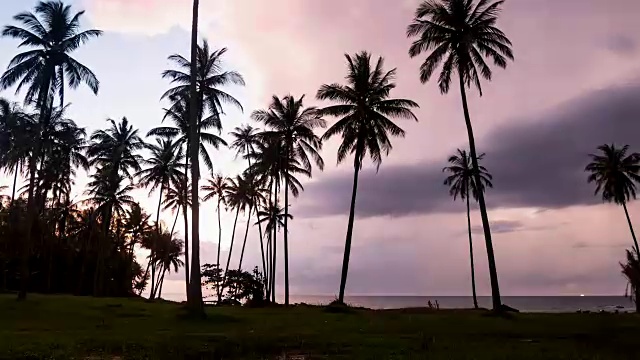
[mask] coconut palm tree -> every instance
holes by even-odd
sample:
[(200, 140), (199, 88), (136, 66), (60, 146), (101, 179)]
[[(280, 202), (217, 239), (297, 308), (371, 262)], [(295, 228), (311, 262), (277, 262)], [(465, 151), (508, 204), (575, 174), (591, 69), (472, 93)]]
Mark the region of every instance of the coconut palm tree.
[(626, 295), (630, 297), (635, 303), (636, 308), (636, 312), (640, 313), (640, 257), (638, 251), (632, 251), (626, 250), (626, 257), (627, 259), (626, 263), (620, 263), (622, 270), (622, 274), (627, 278), (628, 284), (628, 290)]
[(176, 212), (176, 217), (172, 226), (171, 235), (173, 236), (178, 217), (181, 209), (182, 210), (184, 225), (184, 235), (185, 239), (184, 244), (184, 259), (186, 295), (189, 291), (190, 274), (189, 265), (189, 253), (188, 222), (188, 211), (192, 205), (190, 194), (188, 190), (188, 185), (182, 181), (167, 189), (163, 203), (163, 210), (171, 210)]
[(344, 304), (344, 295), (347, 277), (352, 238), (358, 177), (367, 152), (378, 169), (381, 164), (383, 155), (388, 155), (392, 147), (389, 136), (404, 137), (405, 132), (392, 121), (390, 117), (418, 120), (410, 109), (419, 107), (417, 103), (406, 99), (389, 99), (390, 93), (395, 87), (396, 70), (384, 71), (384, 61), (381, 56), (373, 68), (370, 53), (362, 52), (353, 56), (345, 55), (348, 65), (347, 85), (336, 84), (322, 85), (317, 94), (318, 100), (330, 100), (336, 103), (320, 110), (321, 115), (337, 117), (338, 121), (326, 131), (321, 139), (325, 140), (341, 134), (342, 142), (338, 150), (338, 163), (344, 161), (349, 154), (354, 154), (354, 180), (342, 269), (340, 291), (338, 301)]
[(180, 239), (176, 239), (171, 236), (171, 234), (165, 231), (161, 234), (160, 241), (157, 247), (157, 254), (155, 258), (155, 261), (159, 267), (161, 273), (159, 277), (157, 293), (157, 297), (161, 298), (162, 291), (165, 275), (168, 271), (170, 274), (172, 267), (174, 272), (177, 272), (179, 268), (184, 266), (184, 262), (180, 258), (183, 254), (183, 248), (184, 242)]
[[(188, 150), (188, 156), (192, 162), (191, 172), (192, 178), (191, 190), (192, 200), (192, 233), (193, 249), (190, 286), (189, 292), (187, 296), (187, 301), (192, 313), (204, 317), (204, 306), (202, 298), (200, 266), (199, 237), (199, 200), (198, 189), (199, 171), (198, 152), (195, 145)], [(197, 129), (199, 117), (197, 97), (198, 99), (198, 87), (196, 74), (198, 69), (197, 65), (198, 51), (197, 41), (198, 31), (199, 0), (193, 0), (193, 7), (191, 45), (190, 76), (184, 81), (189, 83), (189, 139), (192, 144), (200, 143), (200, 138)]]
[(284, 209), (278, 205), (270, 202), (257, 213), (258, 219), (257, 224), (266, 223), (265, 229), (265, 233), (268, 234), (268, 242), (274, 243), (271, 248), (268, 244), (267, 247), (271, 250), (269, 255), (270, 263), (268, 267), (270, 273), (269, 278), (267, 294), (271, 294), (271, 301), (275, 303), (276, 268), (277, 248), (275, 245), (275, 235), (280, 229), (284, 227), (284, 221), (285, 217), (292, 221), (294, 217), (290, 214), (285, 214)]
[(8, 173), (13, 173), (13, 183), (11, 201), (15, 200), (15, 195), (18, 175), (23, 173), (24, 169), (24, 165), (28, 160), (32, 147), (32, 140), (36, 134), (37, 127), (33, 117), (28, 114), (16, 103), (11, 102), (3, 98), (0, 98), (0, 166)]
[[(282, 143), (285, 164), (290, 163), (289, 159), (294, 159), (301, 164), (305, 175), (311, 176), (311, 158), (321, 171), (324, 167), (324, 162), (318, 151), (322, 148), (322, 141), (314, 132), (314, 128), (326, 128), (326, 122), (314, 106), (305, 108), (303, 104), (304, 96), (297, 99), (290, 95), (281, 99), (276, 96), (272, 96), (272, 102), (268, 110), (257, 110), (251, 115), (254, 120), (265, 124), (269, 130), (262, 135), (278, 138)], [(285, 305), (289, 305), (289, 282), (288, 259), (288, 217), (284, 216), (285, 225), (284, 240), (285, 288)], [(284, 174), (285, 215), (288, 214), (290, 187), (292, 193), (296, 198), (299, 194), (298, 188), (294, 185), (289, 185), (290, 174)]]
[[(469, 142), (469, 149), (473, 167), (478, 168), (477, 152), (467, 103), (466, 88), (474, 85), (482, 96), (481, 79), (492, 80), (492, 71), (484, 58), (490, 58), (497, 67), (505, 68), (508, 59), (514, 60), (510, 41), (500, 29), (495, 26), (503, 1), (479, 0), (426, 0), (420, 4), (416, 11), (414, 21), (407, 27), (407, 36), (417, 38), (410, 47), (409, 54), (412, 58), (426, 52), (431, 52), (420, 68), (420, 79), (424, 84), (429, 80), (438, 66), (442, 61), (442, 69), (438, 79), (439, 88), (443, 94), (448, 93), (453, 72), (458, 74), (463, 109)], [(490, 228), (484, 196), (481, 191), (478, 198), (488, 256), (494, 310), (501, 310), (501, 305), (499, 286)], [(475, 172), (476, 183), (480, 183), (479, 172)]]
[[(163, 194), (168, 186), (176, 186), (181, 183), (184, 176), (183, 169), (183, 161), (185, 157), (177, 143), (167, 139), (158, 138), (156, 144), (147, 144), (147, 148), (151, 153), (151, 157), (142, 162), (149, 167), (142, 170), (136, 175), (140, 177), (139, 185), (150, 188), (150, 195), (159, 187), (159, 198), (157, 208), (156, 220), (157, 232), (161, 233), (160, 224), (160, 216)], [(155, 292), (154, 288), (155, 270), (155, 265), (152, 265), (152, 275), (151, 273), (152, 286), (151, 297)], [(153, 259), (155, 250), (151, 248), (151, 256)]]
[[(258, 132), (259, 131), (250, 125), (246, 125), (241, 127), (237, 127), (230, 134), (235, 140), (231, 143), (231, 148), (236, 150), (236, 156), (242, 155), (247, 159), (248, 163), (247, 173), (250, 174), (252, 170), (254, 170), (252, 164), (252, 159), (255, 155), (257, 147), (259, 147), (261, 143), (262, 137)], [(260, 245), (263, 268), (265, 274), (263, 278), (266, 280), (266, 263), (265, 259), (263, 235), (261, 223), (258, 223)], [(257, 186), (262, 187), (264, 184), (259, 174), (251, 174), (252, 175)], [(258, 203), (260, 199), (255, 199), (253, 203)]]
[(636, 182), (640, 182), (640, 153), (629, 153), (629, 146), (617, 147), (613, 144), (609, 145), (605, 144), (598, 147), (600, 154), (590, 154), (591, 162), (586, 166), (585, 171), (589, 173), (588, 182), (596, 184), (595, 195), (601, 193), (603, 201), (610, 202), (623, 206), (628, 224), (634, 243), (636, 253), (640, 253), (640, 250), (628, 211), (626, 204), (631, 200), (636, 198)]
[[(251, 220), (252, 212), (255, 208), (257, 212), (258, 208), (267, 202), (265, 195), (266, 189), (261, 188), (261, 183), (255, 175), (248, 173), (244, 175), (247, 183), (245, 193), (247, 204), (249, 208), (249, 212), (247, 218), (245, 234), (238, 267), (238, 271), (242, 271), (242, 264)], [(260, 228), (262, 224), (258, 224)]]
[[(4, 90), (17, 84), (16, 94), (26, 87), (25, 103), (35, 103), (39, 111), (39, 122), (45, 129), (56, 92), (60, 100), (60, 104), (64, 104), (65, 84), (74, 89), (84, 83), (97, 95), (99, 87), (99, 81), (90, 69), (69, 55), (92, 38), (100, 36), (102, 32), (98, 30), (80, 31), (80, 20), (84, 12), (73, 13), (70, 5), (66, 5), (59, 1), (39, 1), (33, 12), (25, 12), (15, 15), (13, 19), (23, 26), (6, 25), (2, 32), (2, 36), (21, 40), (19, 47), (28, 47), (32, 49), (16, 55), (10, 62), (8, 68), (0, 78), (0, 90)], [(21, 267), (21, 289), (18, 295), (19, 299), (25, 299), (28, 282), (28, 261), (31, 238), (31, 231), (37, 211), (34, 199), (34, 192), (37, 163), (40, 159), (43, 133), (35, 139), (32, 159), (29, 164), (28, 215), (23, 243), (23, 253)]]
[[(229, 182), (230, 184), (230, 179), (225, 177), (220, 174), (216, 174), (213, 178), (208, 180), (208, 184), (203, 186), (202, 189), (205, 193), (203, 200), (205, 202), (213, 199), (217, 199), (217, 205), (218, 235), (217, 260), (216, 265), (220, 270), (220, 259), (222, 235), (221, 222), (221, 205), (227, 205), (227, 194), (230, 189)], [(221, 301), (221, 293), (219, 287), (217, 289), (218, 301)]]
[[(450, 195), (456, 200), (458, 196), (466, 202), (469, 246), (470, 256), (472, 292), (473, 296), (474, 308), (478, 308), (475, 279), (475, 274), (470, 213), (470, 197), (473, 197), (477, 202), (478, 196), (478, 192), (484, 192), (487, 187), (493, 188), (492, 180), (492, 176), (484, 166), (479, 165), (481, 184), (476, 184), (471, 160), (468, 154), (465, 150), (457, 149), (457, 154), (449, 157), (448, 161), (450, 165), (444, 168), (443, 171), (449, 174), (443, 183), (448, 186)], [(485, 154), (481, 154), (478, 158), (479, 163)]]

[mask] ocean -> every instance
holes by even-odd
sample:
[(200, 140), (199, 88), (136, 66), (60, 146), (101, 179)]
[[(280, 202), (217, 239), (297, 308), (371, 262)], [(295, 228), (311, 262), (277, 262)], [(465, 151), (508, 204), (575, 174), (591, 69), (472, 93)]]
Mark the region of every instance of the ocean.
[[(503, 296), (502, 303), (524, 312), (576, 312), (580, 310), (596, 312), (601, 311), (613, 312), (614, 311), (627, 312), (635, 310), (634, 304), (630, 299), (623, 296)], [(429, 300), (433, 305), (437, 301), (441, 309), (461, 309), (473, 307), (472, 297), (456, 296), (347, 296), (344, 301), (350, 305), (376, 309), (389, 309), (419, 307), (428, 307)], [(312, 305), (325, 305), (336, 299), (332, 296), (320, 296), (310, 295), (308, 296), (291, 296), (291, 303), (304, 303)], [(491, 296), (479, 296), (478, 301), (480, 307), (491, 308)]]

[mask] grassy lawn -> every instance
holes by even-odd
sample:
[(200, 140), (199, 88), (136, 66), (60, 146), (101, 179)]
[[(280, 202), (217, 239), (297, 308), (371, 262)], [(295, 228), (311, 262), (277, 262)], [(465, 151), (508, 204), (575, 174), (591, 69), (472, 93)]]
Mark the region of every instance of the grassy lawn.
[(640, 359), (640, 317), (632, 315), (596, 314), (521, 314), (508, 318), (496, 318), (483, 312), (407, 310), (389, 311), (371, 311), (359, 310), (348, 313), (331, 313), (322, 308), (306, 307), (256, 309), (244, 308), (208, 308), (208, 320), (193, 320), (186, 318), (180, 305), (169, 303), (149, 303), (136, 299), (103, 299), (32, 295), (26, 303), (18, 303), (13, 296), (0, 296), (0, 359), (330, 359), (623, 359)]

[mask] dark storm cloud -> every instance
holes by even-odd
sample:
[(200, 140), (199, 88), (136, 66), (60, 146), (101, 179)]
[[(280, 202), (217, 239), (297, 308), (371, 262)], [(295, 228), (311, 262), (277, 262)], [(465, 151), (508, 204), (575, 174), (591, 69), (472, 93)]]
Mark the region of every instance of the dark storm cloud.
[[(604, 143), (629, 144), (634, 150), (638, 150), (640, 141), (640, 85), (636, 84), (595, 91), (572, 101), (548, 113), (528, 119), (513, 119), (511, 124), (498, 129), (478, 141), (481, 151), (488, 153), (484, 163), (494, 176), (494, 188), (488, 193), (488, 206), (493, 207), (525, 207), (560, 208), (576, 205), (586, 205), (598, 203), (599, 199), (593, 196), (593, 186), (586, 183), (584, 168), (589, 159), (587, 155), (595, 151), (596, 147)], [(443, 183), (442, 167), (446, 165), (444, 160), (439, 163), (421, 163), (409, 165), (384, 165), (376, 175), (375, 169), (364, 169), (360, 176), (357, 204), (357, 215), (362, 217), (385, 216), (398, 216), (429, 213), (438, 213), (464, 210), (462, 205), (453, 203)], [(306, 199), (299, 210), (303, 216), (321, 216), (347, 213), (352, 185), (352, 175), (346, 172), (308, 185)]]
[(623, 55), (630, 55), (635, 53), (638, 47), (636, 40), (626, 35), (619, 34), (611, 36), (606, 40), (605, 45), (608, 49), (616, 53)]

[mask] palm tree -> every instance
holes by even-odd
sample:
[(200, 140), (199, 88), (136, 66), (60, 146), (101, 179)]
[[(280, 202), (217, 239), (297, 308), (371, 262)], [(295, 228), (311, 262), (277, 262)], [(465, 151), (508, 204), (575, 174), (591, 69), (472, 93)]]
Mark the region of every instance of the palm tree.
[(622, 274), (627, 278), (628, 284), (628, 290), (627, 294), (635, 303), (636, 308), (636, 312), (640, 313), (640, 256), (637, 251), (631, 252), (633, 251), (626, 250), (627, 263), (620, 263), (622, 270)]
[[(451, 164), (442, 170), (450, 174), (443, 183), (449, 187), (449, 193), (456, 200), (458, 196), (463, 200), (466, 200), (468, 233), (470, 254), (472, 292), (473, 296), (474, 308), (478, 308), (475, 279), (475, 274), (473, 249), (470, 214), (470, 197), (473, 197), (477, 202), (478, 196), (478, 192), (484, 192), (486, 187), (492, 188), (492, 177), (484, 166), (479, 166), (480, 176), (481, 182), (479, 186), (476, 184), (470, 157), (465, 150), (457, 149), (457, 154), (449, 157), (448, 162)], [(485, 154), (481, 154), (478, 158), (478, 161), (482, 160)]]
[[(192, 313), (201, 316), (205, 316), (202, 298), (200, 266), (199, 237), (199, 201), (198, 188), (199, 172), (198, 151), (194, 145), (189, 150), (189, 156), (192, 162), (191, 172), (192, 178), (191, 190), (192, 200), (192, 234), (193, 248), (191, 274), (190, 289), (188, 296), (188, 304)], [(190, 75), (187, 79), (190, 85), (189, 90), (189, 95), (190, 99), (189, 106), (190, 110), (189, 121), (190, 126), (189, 131), (189, 139), (192, 144), (200, 143), (200, 139), (197, 128), (199, 118), (197, 109), (198, 105), (197, 77), (195, 75), (198, 69), (197, 64), (198, 48), (197, 44), (198, 28), (199, 0), (194, 0), (193, 5), (193, 9), (191, 50)]]
[(185, 259), (184, 263), (185, 271), (185, 284), (187, 297), (189, 290), (190, 275), (189, 264), (189, 255), (188, 220), (188, 210), (191, 208), (192, 204), (188, 189), (188, 185), (182, 181), (172, 187), (168, 188), (163, 201), (163, 210), (167, 210), (170, 209), (176, 211), (176, 217), (170, 234), (173, 236), (178, 217), (181, 209), (182, 209), (184, 224), (184, 234), (185, 238), (184, 245), (184, 255)]
[(602, 193), (602, 199), (606, 202), (611, 202), (623, 206), (628, 224), (634, 243), (636, 253), (640, 253), (640, 250), (626, 205), (632, 199), (636, 199), (636, 187), (635, 183), (640, 181), (640, 153), (635, 153), (628, 154), (629, 146), (617, 147), (613, 144), (609, 145), (605, 144), (598, 147), (600, 154), (590, 154), (591, 162), (586, 166), (585, 171), (589, 172), (588, 182), (596, 184), (595, 195)]
[[(218, 235), (217, 259), (216, 266), (220, 269), (220, 259), (222, 235), (221, 222), (221, 204), (227, 205), (227, 194), (230, 189), (229, 185), (230, 179), (225, 177), (220, 174), (216, 174), (213, 178), (208, 180), (208, 185), (204, 185), (202, 189), (205, 193), (203, 200), (205, 202), (215, 198), (217, 199), (217, 205)], [(217, 287), (218, 301), (221, 301), (221, 293), (219, 287)]]
[[(321, 171), (324, 167), (324, 162), (318, 151), (322, 148), (321, 139), (313, 133), (315, 128), (326, 128), (326, 122), (314, 106), (305, 108), (303, 104), (304, 96), (297, 99), (290, 95), (281, 99), (276, 96), (272, 97), (272, 102), (268, 110), (259, 110), (252, 113), (252, 118), (256, 121), (264, 123), (270, 130), (262, 136), (273, 136), (282, 142), (284, 154), (284, 163), (289, 164), (291, 159), (298, 161), (304, 170), (303, 174), (311, 176), (311, 157)], [(285, 225), (284, 240), (285, 282), (285, 305), (289, 305), (289, 282), (288, 259), (288, 217), (284, 216)], [(289, 200), (289, 189), (296, 198), (299, 193), (298, 188), (294, 184), (290, 185), (289, 180), (291, 176), (286, 168), (284, 176), (285, 204), (285, 215), (288, 214)]]
[(268, 242), (273, 244), (272, 248), (268, 243), (267, 247), (270, 249), (269, 260), (270, 263), (268, 269), (270, 273), (269, 277), (269, 281), (267, 289), (267, 300), (270, 293), (271, 297), (271, 301), (275, 303), (275, 291), (277, 247), (275, 245), (275, 235), (280, 229), (284, 227), (285, 217), (292, 221), (294, 217), (290, 214), (285, 214), (284, 209), (277, 204), (272, 202), (271, 202), (257, 213), (258, 220), (257, 224), (261, 224), (266, 222), (265, 231), (268, 237)]
[[(265, 195), (266, 189), (261, 188), (261, 183), (256, 176), (250, 173), (245, 174), (246, 182), (245, 196), (249, 209), (249, 213), (247, 219), (244, 239), (239, 262), (238, 271), (242, 271), (242, 264), (251, 220), (252, 212), (255, 208), (257, 210), (261, 205), (266, 203), (266, 199)], [(259, 222), (259, 227), (262, 227)]]
[[(474, 136), (467, 103), (466, 88), (474, 85), (482, 96), (481, 77), (491, 81), (492, 71), (485, 61), (485, 57), (492, 59), (495, 65), (505, 69), (508, 59), (513, 60), (512, 44), (502, 31), (495, 26), (503, 1), (480, 0), (476, 3), (472, 0), (428, 0), (421, 3), (416, 11), (414, 21), (407, 27), (407, 36), (417, 38), (410, 47), (409, 54), (413, 58), (424, 52), (432, 51), (420, 67), (420, 79), (424, 84), (428, 81), (440, 63), (444, 60), (438, 82), (441, 93), (448, 93), (453, 71), (458, 73), (463, 109), (469, 142), (469, 148), (473, 168), (478, 168), (478, 160)], [(494, 252), (484, 195), (481, 191), (478, 198), (488, 256), (494, 310), (501, 310), (501, 301)], [(480, 172), (475, 172), (476, 183), (481, 183)]]
[[(241, 127), (237, 127), (230, 134), (235, 139), (231, 145), (231, 148), (236, 150), (236, 156), (240, 155), (244, 155), (248, 162), (247, 174), (252, 172), (253, 168), (251, 159), (254, 157), (256, 152), (256, 148), (260, 146), (261, 137), (258, 130), (249, 125), (246, 125)], [(261, 223), (258, 223), (260, 244), (261, 254), (265, 281), (267, 278), (262, 227)], [(260, 178), (260, 174), (251, 174), (257, 187), (262, 187), (263, 183)], [(254, 199), (254, 203), (257, 203), (259, 199)]]
[[(138, 134), (138, 130), (133, 128), (129, 123), (126, 117), (121, 120), (118, 124), (115, 120), (109, 119), (111, 127), (106, 130), (99, 130), (94, 132), (90, 137), (91, 143), (87, 149), (87, 156), (89, 157), (91, 166), (98, 166), (102, 177), (107, 177), (102, 181), (109, 181), (111, 188), (111, 193), (119, 185), (120, 175), (132, 181), (134, 174), (141, 170), (140, 163), (144, 160), (137, 152), (147, 147)], [(105, 219), (105, 226), (109, 227), (111, 216), (111, 209), (106, 208)]]
[(158, 283), (157, 292), (157, 297), (161, 299), (161, 295), (166, 272), (171, 272), (172, 267), (176, 273), (180, 267), (184, 266), (184, 262), (180, 258), (183, 254), (183, 246), (184, 244), (182, 240), (173, 238), (169, 232), (163, 232), (159, 238), (161, 240), (157, 247), (158, 251), (156, 256), (155, 261), (159, 266), (161, 272)]
[(231, 240), (228, 257), (224, 273), (225, 279), (229, 270), (235, 237), (237, 223), (240, 212), (244, 213), (248, 206), (251, 210), (252, 199), (253, 193), (250, 193), (250, 189), (252, 185), (250, 179), (243, 175), (239, 175), (234, 179), (228, 179), (228, 187), (225, 194), (226, 203), (231, 209), (235, 209), (236, 213), (231, 238)]
[(32, 140), (36, 134), (37, 127), (33, 117), (28, 114), (16, 103), (11, 102), (3, 98), (0, 98), (0, 167), (4, 168), (7, 173), (14, 173), (11, 199), (13, 203), (15, 197), (18, 175), (23, 173), (24, 169), (24, 165), (27, 161), (33, 148), (32, 144)]
[(352, 238), (358, 177), (367, 152), (378, 169), (381, 164), (383, 155), (388, 155), (392, 147), (389, 136), (404, 137), (405, 132), (388, 117), (393, 117), (418, 120), (410, 109), (419, 107), (417, 103), (404, 99), (389, 99), (390, 91), (395, 88), (396, 69), (387, 72), (383, 71), (384, 61), (381, 56), (373, 69), (370, 54), (362, 51), (353, 57), (345, 54), (348, 64), (347, 85), (335, 84), (321, 86), (316, 97), (320, 100), (330, 100), (337, 103), (320, 110), (321, 114), (340, 118), (337, 122), (327, 130), (321, 139), (326, 140), (338, 134), (342, 135), (342, 142), (338, 150), (338, 163), (343, 162), (350, 153), (354, 153), (354, 177), (349, 219), (342, 269), (340, 291), (338, 301), (343, 304)]
[[(17, 84), (16, 94), (23, 88), (27, 87), (25, 103), (35, 103), (40, 113), (39, 123), (45, 128), (53, 101), (54, 96), (57, 92), (61, 104), (64, 104), (64, 92), (66, 83), (74, 89), (84, 82), (96, 95), (99, 88), (99, 82), (92, 71), (69, 55), (90, 39), (101, 35), (102, 31), (94, 30), (80, 31), (80, 20), (84, 12), (72, 13), (70, 5), (65, 5), (60, 1), (41, 1), (36, 5), (34, 13), (25, 12), (14, 15), (14, 20), (21, 23), (23, 27), (7, 25), (1, 35), (22, 41), (19, 47), (28, 47), (33, 48), (17, 55), (10, 61), (8, 68), (0, 78), (0, 91)], [(41, 154), (42, 136), (36, 137), (33, 155), (29, 164), (28, 216), (23, 244), (21, 271), (21, 289), (18, 295), (19, 299), (25, 299), (28, 282), (28, 261), (31, 238), (31, 231), (37, 211), (34, 196), (36, 166)]]
[[(182, 170), (183, 166), (182, 162), (185, 157), (182, 152), (177, 143), (167, 139), (157, 139), (157, 144), (148, 144), (147, 148), (151, 153), (151, 157), (143, 161), (148, 167), (137, 174), (140, 178), (140, 185), (144, 187), (150, 187), (150, 195), (159, 187), (159, 197), (157, 209), (156, 220), (157, 232), (161, 233), (159, 219), (161, 210), (162, 200), (166, 187), (179, 184), (184, 176)], [(154, 284), (155, 274), (155, 265), (152, 265), (152, 273), (151, 277), (152, 283), (151, 297), (155, 292)], [(154, 257), (154, 250), (152, 247), (151, 252), (151, 257)]]

